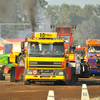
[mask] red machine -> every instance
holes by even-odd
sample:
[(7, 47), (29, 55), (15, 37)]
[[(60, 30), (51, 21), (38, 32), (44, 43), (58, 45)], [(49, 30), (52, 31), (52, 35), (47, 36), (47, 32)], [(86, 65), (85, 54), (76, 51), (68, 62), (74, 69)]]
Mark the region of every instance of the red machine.
[(57, 36), (59, 37), (60, 35), (61, 37), (65, 42), (65, 49), (69, 48), (68, 47), (68, 46), (72, 46), (73, 42), (72, 29), (72, 28), (76, 28), (76, 25), (72, 25), (72, 27), (65, 27), (59, 26), (61, 27), (55, 27), (55, 31), (53, 32), (57, 32)]
[(54, 28), (55, 28), (54, 33), (55, 32), (57, 32), (58, 39), (60, 36), (63, 41), (64, 39), (64, 44), (65, 54), (67, 58), (66, 59), (67, 63), (66, 64), (66, 69), (68, 81), (70, 81), (74, 82), (78, 80), (78, 74), (79, 74), (81, 73), (76, 74), (76, 65), (75, 58), (76, 60), (74, 49), (75, 51), (75, 46), (73, 46), (73, 42), (72, 29), (75, 29), (76, 27), (76, 25), (72, 25), (72, 28), (71, 26), (65, 27), (61, 26), (57, 26), (55, 27), (55, 25), (52, 25), (49, 27)]
[(77, 56), (79, 56), (80, 60), (80, 68), (77, 69), (80, 70), (78, 74), (80, 74), (80, 77), (89, 77), (90, 73), (90, 69), (89, 64), (84, 61), (84, 58), (83, 55), (84, 57), (83, 53), (82, 48), (76, 48), (76, 46), (73, 42), (72, 29), (76, 29), (76, 25), (73, 25), (69, 27), (67, 27), (59, 26), (61, 27), (57, 26), (55, 28), (55, 25), (51, 26), (53, 25), (49, 26), (52, 28), (52, 27), (56, 29), (55, 30), (54, 32), (58, 32), (57, 33), (58, 38), (60, 35), (61, 37), (65, 42), (64, 43), (65, 47), (64, 45), (65, 49), (65, 55), (69, 58), (65, 59), (67, 60), (67, 65), (66, 63), (67, 66), (65, 67), (69, 68), (69, 69), (67, 70), (69, 74), (69, 70), (70, 69), (72, 71), (70, 73), (73, 74), (71, 73), (76, 73), (77, 75), (76, 71), (77, 73), (76, 69), (77, 70), (76, 66)]
[[(75, 30), (76, 26), (77, 25), (72, 25), (72, 27), (70, 26), (71, 27), (67, 27), (59, 26), (61, 27), (57, 26), (55, 27), (55, 31), (53, 32), (57, 32), (57, 35), (58, 37), (61, 36), (61, 38), (65, 41), (64, 46), (65, 44), (64, 48), (65, 46), (65, 52), (68, 57), (69, 52), (68, 54), (68, 50), (69, 48), (67, 47), (72, 47), (69, 49), (72, 49), (73, 47), (72, 48), (73, 43), (73, 39), (72, 32), (73, 27)], [(75, 61), (75, 54), (72, 50), (72, 52), (70, 52), (69, 61)], [(75, 46), (74, 48), (75, 49)]]

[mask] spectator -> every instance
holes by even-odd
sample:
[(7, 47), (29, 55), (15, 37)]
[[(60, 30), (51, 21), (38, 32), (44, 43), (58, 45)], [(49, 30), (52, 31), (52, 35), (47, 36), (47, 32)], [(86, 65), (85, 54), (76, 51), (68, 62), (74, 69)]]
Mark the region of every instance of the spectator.
[(80, 74), (80, 66), (81, 60), (79, 55), (77, 53), (75, 61), (76, 65), (76, 74)]

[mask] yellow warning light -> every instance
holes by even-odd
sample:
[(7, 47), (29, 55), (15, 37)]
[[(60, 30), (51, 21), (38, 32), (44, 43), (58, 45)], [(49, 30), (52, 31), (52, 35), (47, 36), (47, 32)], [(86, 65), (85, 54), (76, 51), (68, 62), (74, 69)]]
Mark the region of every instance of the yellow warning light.
[(25, 43), (27, 41), (27, 37), (25, 37)]
[(31, 35), (31, 39), (33, 39), (33, 35)]
[(61, 39), (61, 36), (59, 36), (59, 39)]

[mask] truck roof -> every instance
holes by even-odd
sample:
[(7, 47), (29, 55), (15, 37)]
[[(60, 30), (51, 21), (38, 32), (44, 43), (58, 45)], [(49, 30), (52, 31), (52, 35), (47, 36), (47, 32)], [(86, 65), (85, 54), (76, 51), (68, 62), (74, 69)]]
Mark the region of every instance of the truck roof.
[(90, 40), (87, 40), (86, 43), (88, 45), (100, 45), (100, 39), (94, 39)]
[(28, 42), (33, 42), (44, 43), (48, 43), (61, 42), (65, 42), (63, 40), (59, 39), (57, 39), (57, 33), (55, 32), (35, 32), (35, 38), (33, 37), (32, 36), (29, 40), (28, 38)]
[(61, 42), (65, 42), (63, 40), (57, 39), (28, 39), (28, 42), (35, 42), (44, 43), (48, 43)]
[(25, 41), (25, 39), (3, 39), (10, 42), (20, 42)]

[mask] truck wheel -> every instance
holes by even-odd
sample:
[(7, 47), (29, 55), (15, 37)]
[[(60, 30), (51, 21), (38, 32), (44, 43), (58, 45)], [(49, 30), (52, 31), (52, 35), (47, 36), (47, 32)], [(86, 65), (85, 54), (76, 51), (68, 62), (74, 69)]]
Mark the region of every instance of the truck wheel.
[(6, 66), (7, 65), (3, 65), (1, 69), (1, 72), (4, 72), (4, 70)]
[(18, 62), (18, 66), (22, 66), (21, 67), (23, 66), (24, 68), (25, 64), (25, 61), (23, 56), (21, 55), (19, 58)]
[(24, 79), (24, 85), (30, 85), (30, 80), (26, 80), (26, 82)]
[(1, 70), (0, 73), (0, 80), (5, 80), (5, 76), (3, 76), (3, 72)]
[(54, 82), (54, 85), (67, 85), (67, 80), (63, 81), (58, 81)]
[(24, 70), (24, 77), (23, 75), (24, 79), (23, 77), (24, 83), (24, 85), (30, 85), (30, 80), (25, 80), (25, 74), (26, 76), (25, 72), (25, 68)]
[(76, 73), (76, 68), (75, 67), (71, 67), (71, 83), (77, 82), (78, 80), (78, 75)]
[(59, 85), (59, 84), (58, 80), (57, 82), (54, 82), (54, 85)]
[(15, 77), (15, 67), (11, 67), (10, 76), (10, 82), (16, 82)]
[[(60, 81), (60, 85), (67, 85), (68, 81), (67, 80), (67, 74), (65, 74), (65, 81)], [(66, 73), (66, 70), (64, 70), (64, 73)]]
[(60, 85), (67, 85), (67, 80), (63, 81), (62, 82), (61, 80)]
[(90, 68), (89, 64), (85, 62), (83, 65), (84, 65), (85, 71), (83, 73), (82, 71), (80, 77), (83, 78), (89, 78), (90, 76)]
[(79, 75), (75, 74), (73, 75), (72, 76), (71, 83), (77, 82), (78, 80), (78, 76)]
[(89, 78), (90, 76), (90, 67), (88, 63), (85, 63), (85, 71), (84, 76), (85, 78)]

